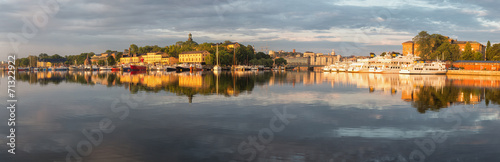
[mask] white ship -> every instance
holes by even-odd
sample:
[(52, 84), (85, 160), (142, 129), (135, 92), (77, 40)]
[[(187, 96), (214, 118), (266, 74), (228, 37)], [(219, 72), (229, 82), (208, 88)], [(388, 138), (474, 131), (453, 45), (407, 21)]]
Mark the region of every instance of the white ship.
[(436, 62), (428, 63), (418, 63), (410, 65), (401, 70), (400, 70), (399, 74), (409, 74), (428, 75), (442, 75), (446, 74), (447, 71), (445, 62), (437, 61)]

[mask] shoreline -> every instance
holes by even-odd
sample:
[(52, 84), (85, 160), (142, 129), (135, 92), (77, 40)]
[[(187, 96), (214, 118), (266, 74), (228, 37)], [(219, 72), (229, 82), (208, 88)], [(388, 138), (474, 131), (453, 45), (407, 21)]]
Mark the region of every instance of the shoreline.
[(500, 71), (493, 71), (475, 70), (450, 70), (448, 71), (447, 71), (446, 75), (467, 75), (484, 76), (500, 76)]

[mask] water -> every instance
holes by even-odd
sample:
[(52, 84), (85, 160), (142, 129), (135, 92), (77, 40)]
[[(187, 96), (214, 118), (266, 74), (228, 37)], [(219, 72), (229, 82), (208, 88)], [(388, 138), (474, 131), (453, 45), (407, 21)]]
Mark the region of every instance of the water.
[[(121, 161), (276, 161), (483, 161), (499, 161), (499, 129), (500, 77), (382, 75), (378, 74), (293, 72), (246, 72), (213, 74), (209, 72), (197, 73), (176, 73), (156, 72), (135, 74), (125, 73), (69, 73), (65, 72), (47, 73), (28, 73), (22, 72), (17, 75), (16, 92), (18, 96), (17, 115), (16, 156), (8, 153), (7, 138), (0, 139), (0, 161)], [(8, 136), (8, 111), (4, 109), (0, 118), (0, 132), (3, 137)], [(7, 92), (7, 79), (4, 73), (0, 83), (2, 92)], [(0, 97), (7, 100), (7, 93), (1, 93)], [(5, 100), (2, 106), (7, 107)]]

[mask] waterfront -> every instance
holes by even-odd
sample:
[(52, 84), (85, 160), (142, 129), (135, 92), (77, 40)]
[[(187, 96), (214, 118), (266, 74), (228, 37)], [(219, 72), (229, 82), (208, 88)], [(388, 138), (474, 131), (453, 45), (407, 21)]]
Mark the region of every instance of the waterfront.
[[(103, 134), (102, 143), (93, 147), (89, 156), (82, 156), (85, 161), (239, 161), (246, 159), (261, 161), (402, 161), (421, 156), (427, 161), (498, 161), (499, 132), (500, 77), (490, 76), (465, 76), (455, 75), (431, 76), (363, 73), (267, 72), (225, 72), (215, 75), (211, 72), (183, 73), (152, 72), (148, 73), (76, 72), (41, 72), (35, 73), (19, 72), (17, 77), (18, 111), (18, 154), (15, 161), (65, 161), (68, 154), (66, 147), (76, 148), (79, 141), (86, 139), (81, 130), (97, 128), (101, 119), (110, 119), (116, 127), (112, 132)], [(283, 111), (290, 115), (289, 124), (275, 123), (275, 127), (284, 126), (278, 131), (273, 130), (272, 134), (259, 137), (262, 131), (270, 127), (270, 120)], [(7, 156), (7, 152), (1, 152), (0, 161), (12, 161), (13, 156)], [(111, 107), (128, 106), (128, 115)], [(6, 74), (2, 74), (2, 90), (6, 91)], [(250, 145), (249, 138), (256, 138), (257, 144)], [(7, 130), (7, 125), (0, 125), (2, 131)], [(440, 139), (433, 139), (438, 134), (444, 134)], [(116, 106), (115, 100), (125, 100)], [(0, 120), (7, 121), (6, 116), (1, 116)], [(7, 150), (7, 146), (2, 144), (1, 149)], [(1, 97), (8, 98), (2, 92)]]

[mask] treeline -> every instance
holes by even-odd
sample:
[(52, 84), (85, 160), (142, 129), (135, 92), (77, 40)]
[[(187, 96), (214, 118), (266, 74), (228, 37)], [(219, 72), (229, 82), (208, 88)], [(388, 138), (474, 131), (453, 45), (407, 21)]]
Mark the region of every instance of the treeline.
[(420, 57), (425, 60), (442, 59), (451, 61), (464, 60), (475, 60), (479, 61), (486, 60), (496, 61), (500, 60), (500, 44), (496, 44), (492, 46), (489, 41), (487, 45), (485, 54), (484, 56), (481, 52), (472, 50), (471, 44), (468, 41), (463, 51), (460, 51), (460, 47), (456, 44), (449, 43), (448, 37), (439, 34), (435, 34), (429, 35), (426, 31), (422, 31), (412, 39), (418, 45), (417, 52), (420, 53)]
[[(271, 66), (275, 64), (279, 66), (288, 64), (285, 59), (281, 58), (274, 60), (268, 55), (262, 52), (255, 53), (254, 48), (250, 45), (239, 44), (236, 48), (228, 48), (228, 46), (233, 43), (227, 39), (226, 41), (219, 43), (219, 63), (221, 66), (237, 64), (238, 65), (258, 65)], [(198, 44), (196, 41), (187, 41), (180, 41), (175, 44), (169, 46), (161, 47), (157, 45), (151, 46), (144, 46), (140, 47), (135, 44), (131, 44), (129, 48), (130, 49), (129, 53), (132, 55), (143, 55), (152, 52), (163, 52), (172, 57), (178, 58), (180, 53), (191, 51), (207, 51), (211, 54), (205, 59), (207, 65), (216, 65), (216, 45), (213, 43), (206, 43)], [(49, 55), (45, 53), (41, 53), (37, 58), (35, 55), (36, 60), (44, 58), (56, 59), (65, 58), (65, 62), (59, 63), (66, 65), (83, 65), (87, 57), (91, 58), (91, 57), (97, 55), (93, 52), (88, 53), (82, 53), (78, 55), (61, 56), (57, 54)], [(124, 54), (125, 53), (109, 50), (103, 53), (115, 53), (115, 58), (108, 56), (107, 61), (107, 65), (114, 65), (120, 61)], [(19, 66), (29, 66), (29, 58), (23, 58), (19, 60)], [(106, 61), (101, 60), (96, 63), (99, 65), (106, 65)], [(235, 56), (236, 60), (232, 60)]]

